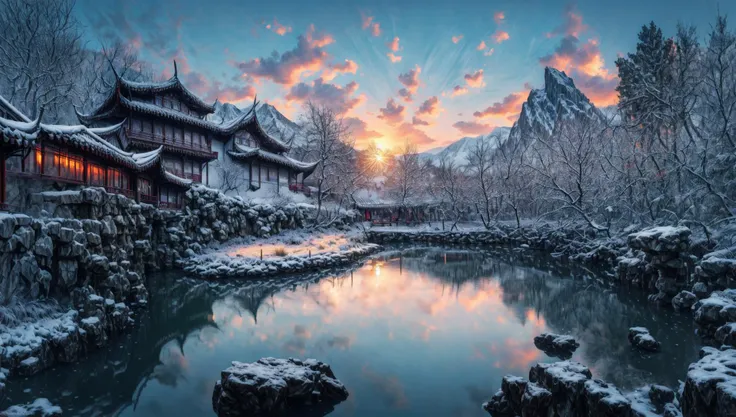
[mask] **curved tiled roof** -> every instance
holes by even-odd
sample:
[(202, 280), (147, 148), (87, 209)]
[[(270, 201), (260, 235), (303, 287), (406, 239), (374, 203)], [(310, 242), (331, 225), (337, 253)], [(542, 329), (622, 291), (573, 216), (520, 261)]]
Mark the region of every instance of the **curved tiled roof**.
[(227, 152), (231, 157), (242, 160), (254, 158), (264, 161), (269, 162), (288, 167), (299, 172), (303, 172), (305, 177), (311, 174), (316, 168), (319, 162), (312, 162), (310, 163), (299, 161), (290, 157), (269, 152), (262, 149), (249, 147), (238, 144), (234, 144), (234, 150)]

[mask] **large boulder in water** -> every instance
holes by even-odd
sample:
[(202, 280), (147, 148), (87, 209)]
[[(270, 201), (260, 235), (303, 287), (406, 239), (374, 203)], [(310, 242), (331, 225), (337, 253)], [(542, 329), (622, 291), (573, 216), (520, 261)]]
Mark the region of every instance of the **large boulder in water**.
[(658, 352), (661, 348), (660, 343), (654, 339), (646, 328), (642, 327), (633, 327), (629, 329), (628, 339), (631, 344), (638, 349), (650, 352)]
[(313, 359), (300, 360), (291, 358), (287, 359), (263, 358), (253, 363), (232, 362), (232, 366), (222, 371), (220, 380), (216, 383), (213, 394), (213, 408), (218, 417), (252, 416), (264, 416), (282, 412), (288, 409), (309, 406), (330, 408), (348, 397), (348, 391), (336, 377), (328, 365)]
[(571, 336), (567, 335), (560, 335), (552, 333), (542, 333), (542, 334), (534, 338), (534, 343), (536, 347), (551, 356), (559, 357), (562, 359), (569, 359), (574, 351), (579, 347), (579, 343)]
[(730, 349), (722, 351), (706, 346), (700, 351), (701, 359), (690, 365), (681, 400), (682, 411), (684, 417), (723, 417), (736, 415), (736, 349)]

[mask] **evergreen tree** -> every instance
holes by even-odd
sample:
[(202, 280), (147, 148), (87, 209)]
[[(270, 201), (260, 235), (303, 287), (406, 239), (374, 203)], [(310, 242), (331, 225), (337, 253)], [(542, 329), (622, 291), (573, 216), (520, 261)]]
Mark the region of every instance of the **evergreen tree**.
[(617, 88), (620, 98), (620, 108), (638, 124), (643, 124), (647, 125), (661, 119), (662, 112), (667, 112), (668, 95), (673, 79), (673, 69), (676, 48), (673, 39), (665, 39), (660, 28), (656, 26), (653, 21), (647, 26), (643, 26), (638, 36), (638, 41), (635, 53), (617, 59), (616, 64), (618, 68), (620, 83)]

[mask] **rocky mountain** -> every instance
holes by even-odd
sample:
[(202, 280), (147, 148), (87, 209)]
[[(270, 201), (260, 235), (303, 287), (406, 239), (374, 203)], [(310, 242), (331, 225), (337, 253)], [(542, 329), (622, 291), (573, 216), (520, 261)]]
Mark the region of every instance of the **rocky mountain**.
[(434, 165), (438, 166), (443, 158), (447, 158), (448, 161), (453, 161), (456, 166), (465, 165), (471, 151), (479, 141), (485, 141), (489, 143), (494, 150), (504, 143), (508, 139), (511, 128), (507, 127), (499, 127), (494, 129), (490, 134), (473, 137), (464, 137), (447, 146), (433, 149), (424, 152), (419, 155), (422, 160), (431, 160)]
[(518, 119), (511, 129), (509, 136), (512, 140), (527, 139), (537, 137), (546, 138), (552, 135), (556, 128), (560, 125), (560, 121), (575, 119), (583, 117), (594, 118), (604, 118), (603, 113), (595, 107), (585, 95), (575, 87), (573, 80), (563, 72), (546, 66), (544, 74), (544, 88), (531, 90), (527, 100), (523, 105)]
[[(301, 127), (278, 111), (274, 106), (264, 102), (259, 102), (256, 107), (256, 112), (262, 127), (270, 134), (293, 147), (298, 147), (304, 143)], [(233, 104), (216, 102), (214, 113), (209, 116), (209, 120), (218, 123), (236, 118), (246, 112), (250, 111), (252, 105), (243, 108), (239, 108)]]

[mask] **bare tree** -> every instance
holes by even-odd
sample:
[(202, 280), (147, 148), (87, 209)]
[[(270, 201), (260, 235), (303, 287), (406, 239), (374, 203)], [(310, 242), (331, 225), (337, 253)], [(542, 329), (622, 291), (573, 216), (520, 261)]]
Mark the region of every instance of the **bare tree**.
[(70, 110), (70, 101), (81, 66), (82, 58), (82, 51), (80, 26), (73, 13), (74, 4), (73, 0), (0, 0), (0, 84), (8, 99), (32, 117), (38, 113), (40, 107), (47, 109), (46, 113), (51, 119), (60, 120), (64, 111)]
[(466, 206), (468, 195), (468, 185), (467, 177), (463, 168), (457, 165), (456, 161), (452, 160), (448, 155), (444, 155), (440, 160), (440, 165), (437, 170), (437, 175), (436, 182), (440, 199), (444, 204), (448, 204), (453, 221), (450, 231), (454, 230), (463, 213)]
[(151, 81), (154, 77), (153, 72), (149, 65), (141, 60), (133, 47), (125, 44), (121, 41), (117, 41), (109, 45), (103, 45), (99, 51), (91, 50), (84, 50), (85, 58), (82, 65), (81, 73), (77, 85), (78, 93), (74, 104), (85, 113), (97, 107), (110, 91), (114, 90), (115, 82), (115, 76), (112, 65), (118, 75), (132, 81)]
[(418, 198), (424, 190), (425, 183), (423, 175), (426, 172), (425, 167), (420, 161), (416, 146), (406, 141), (403, 146), (398, 150), (397, 155), (392, 158), (389, 163), (389, 171), (386, 182), (389, 193), (401, 207), (406, 207), (408, 203), (412, 202)]
[(493, 149), (488, 141), (478, 140), (471, 149), (468, 158), (468, 173), (471, 177), (474, 187), (480, 192), (476, 199), (479, 199), (482, 207), (479, 209), (476, 202), (476, 209), (479, 213), (484, 226), (490, 229), (494, 202), (493, 164), (492, 163)]
[(350, 167), (355, 164), (355, 158), (352, 140), (349, 129), (342, 117), (329, 107), (316, 104), (309, 100), (305, 106), (305, 112), (303, 116), (303, 123), (307, 144), (307, 155), (318, 162), (314, 176), (317, 187), (317, 214), (314, 221), (314, 225), (320, 225), (323, 206), (326, 197), (339, 192), (343, 193), (350, 189), (352, 185), (345, 185), (344, 180), (353, 183), (356, 178)]
[(226, 194), (232, 192), (238, 194), (245, 188), (249, 181), (248, 172), (242, 167), (230, 161), (217, 161), (216, 167), (215, 169), (220, 179), (220, 183), (219, 187), (222, 192)]

